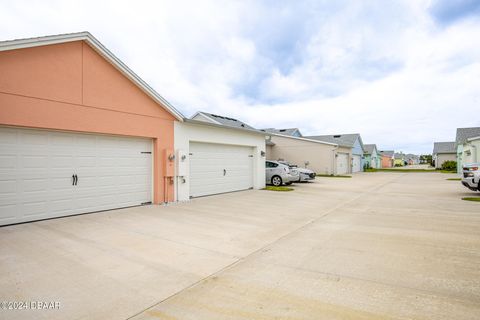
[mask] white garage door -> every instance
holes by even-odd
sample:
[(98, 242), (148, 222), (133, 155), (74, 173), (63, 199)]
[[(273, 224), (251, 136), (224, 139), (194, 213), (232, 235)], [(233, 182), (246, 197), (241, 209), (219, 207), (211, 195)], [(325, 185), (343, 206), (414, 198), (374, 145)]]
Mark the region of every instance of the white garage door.
[(150, 202), (152, 198), (152, 144), (150, 139), (61, 132), (0, 127), (0, 225), (16, 223), (104, 210), (132, 206)]
[(345, 174), (349, 173), (349, 155), (345, 153), (338, 153), (337, 156), (336, 160), (337, 172), (338, 175)]
[(253, 148), (249, 147), (218, 144), (199, 143), (193, 142), (190, 145), (190, 196), (195, 197), (215, 194), (248, 189), (253, 188)]
[(357, 155), (353, 155), (352, 158), (352, 171), (353, 173), (361, 171), (361, 156)]

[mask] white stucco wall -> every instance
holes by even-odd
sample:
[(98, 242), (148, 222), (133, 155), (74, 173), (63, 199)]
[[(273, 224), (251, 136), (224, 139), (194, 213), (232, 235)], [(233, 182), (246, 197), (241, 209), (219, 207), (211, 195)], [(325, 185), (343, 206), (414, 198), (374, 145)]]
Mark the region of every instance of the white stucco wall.
[[(265, 157), (261, 157), (261, 151), (265, 152), (265, 136), (251, 132), (223, 127), (217, 127), (195, 123), (181, 122), (174, 122), (174, 143), (176, 152), (181, 151), (186, 155), (185, 163), (186, 175), (182, 178), (176, 176), (175, 181), (175, 199), (178, 201), (185, 201), (190, 199), (189, 168), (189, 148), (190, 142), (196, 142), (222, 144), (245, 146), (252, 147), (253, 151), (254, 170), (253, 185), (254, 189), (260, 189), (265, 187)], [(178, 173), (178, 164), (175, 172)], [(177, 156), (177, 162), (179, 161)]]
[(443, 163), (446, 161), (457, 161), (457, 157), (455, 153), (441, 153), (435, 155), (435, 168), (441, 168)]

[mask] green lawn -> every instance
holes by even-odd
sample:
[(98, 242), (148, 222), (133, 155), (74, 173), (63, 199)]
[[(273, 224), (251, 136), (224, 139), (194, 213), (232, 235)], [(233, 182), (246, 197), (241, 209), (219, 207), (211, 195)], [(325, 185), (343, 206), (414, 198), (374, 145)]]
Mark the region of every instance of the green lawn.
[(470, 201), (479, 202), (480, 202), (480, 197), (463, 197), (462, 200)]
[(431, 169), (399, 169), (389, 168), (385, 168), (379, 169), (372, 168), (368, 169), (365, 169), (365, 172), (436, 172), (435, 170)]
[(288, 191), (293, 191), (294, 189), (290, 187), (280, 186), (266, 186), (263, 190), (275, 191), (279, 191), (283, 192)]
[(456, 181), (460, 181), (463, 179), (459, 178), (448, 178), (445, 180)]
[(316, 174), (316, 177), (321, 177), (338, 178), (352, 178), (352, 176), (346, 175), (336, 175), (320, 174)]

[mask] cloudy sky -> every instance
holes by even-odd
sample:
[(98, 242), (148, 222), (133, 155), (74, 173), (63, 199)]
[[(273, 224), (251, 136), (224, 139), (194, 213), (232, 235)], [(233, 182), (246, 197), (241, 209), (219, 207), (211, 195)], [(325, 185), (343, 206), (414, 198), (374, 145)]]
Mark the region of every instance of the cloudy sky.
[(453, 141), (456, 127), (480, 126), (480, 0), (330, 1), (140, 1), (44, 1), (0, 0), (0, 40), (83, 31), (89, 31), (187, 117), (199, 110), (235, 117), (257, 127), (299, 127), (304, 135), (360, 132), (365, 143), (376, 143), (379, 148), (418, 153), (431, 152), (433, 141)]

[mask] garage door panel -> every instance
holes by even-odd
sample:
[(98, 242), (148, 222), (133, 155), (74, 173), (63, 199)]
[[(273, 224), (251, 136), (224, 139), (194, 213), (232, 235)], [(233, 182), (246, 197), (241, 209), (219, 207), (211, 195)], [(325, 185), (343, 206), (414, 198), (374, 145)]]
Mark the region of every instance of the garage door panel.
[(2, 154), (4, 155), (0, 155), (0, 170), (7, 169), (15, 169), (17, 165), (17, 156), (13, 154)]
[(9, 224), (14, 223), (17, 219), (18, 214), (17, 213), (17, 203), (7, 202), (9, 199), (4, 202), (0, 197), (0, 201), (2, 201), (2, 205), (0, 205), (0, 224)]
[(67, 212), (71, 212), (72, 211), (74, 207), (74, 203), (72, 200), (72, 193), (68, 194), (64, 193), (65, 194), (58, 194), (55, 198), (54, 200), (50, 200), (49, 203), (49, 214), (55, 214), (56, 217), (59, 213)]
[(16, 194), (17, 190), (17, 183), (16, 179), (12, 178), (13, 179), (4, 179), (0, 180), (0, 196), (11, 196)]
[[(41, 219), (116, 208), (126, 205), (137, 205), (151, 201), (151, 189), (152, 169), (151, 154), (141, 154), (141, 151), (151, 151), (151, 139), (115, 137), (87, 134), (28, 129), (0, 128), (0, 225)], [(78, 184), (73, 187), (73, 173), (78, 176)]]
[(343, 153), (338, 153), (336, 159), (337, 174), (345, 174), (349, 173), (349, 154)]
[(29, 217), (33, 218), (38, 217), (42, 218), (48, 211), (48, 202), (46, 201), (29, 201), (21, 204), (21, 210), (23, 214), (23, 218), (24, 218), (28, 219)]
[(361, 156), (357, 155), (353, 155), (352, 158), (352, 172), (357, 172), (361, 171)]
[(11, 146), (15, 147), (18, 143), (18, 139), (19, 131), (13, 128), (1, 127), (0, 130), (0, 144), (6, 146), (6, 147)]
[(19, 135), (19, 141), (20, 145), (27, 146), (31, 148), (36, 148), (48, 146), (49, 142), (49, 136), (48, 132), (32, 131), (21, 131)]
[(253, 159), (252, 154), (254, 150), (250, 147), (192, 142), (190, 145), (190, 193), (192, 197), (248, 189), (253, 187)]
[(49, 159), (48, 155), (30, 155), (22, 154), (20, 163), (22, 168), (29, 169), (37, 168), (42, 169), (47, 168), (49, 163)]
[(29, 193), (34, 192), (47, 191), (50, 187), (50, 183), (49, 179), (46, 177), (44, 178), (29, 178), (23, 179), (16, 183), (20, 188), (21, 191), (27, 196)]
[(47, 161), (49, 161), (49, 166), (52, 168), (72, 168), (73, 162), (74, 162), (74, 158), (73, 156), (63, 155), (52, 155), (49, 159), (47, 155)]
[[(89, 156), (80, 156), (76, 158), (76, 167), (79, 168), (96, 168), (97, 160), (95, 156), (93, 155)], [(70, 166), (72, 162), (70, 159)]]

